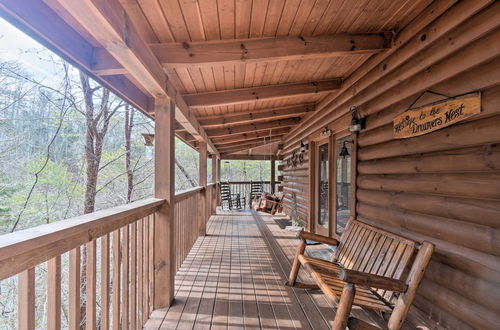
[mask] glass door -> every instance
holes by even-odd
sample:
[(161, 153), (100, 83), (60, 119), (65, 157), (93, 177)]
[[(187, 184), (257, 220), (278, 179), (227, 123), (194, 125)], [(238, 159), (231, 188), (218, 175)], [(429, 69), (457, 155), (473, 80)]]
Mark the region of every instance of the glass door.
[(329, 186), (329, 173), (330, 169), (329, 162), (329, 145), (328, 140), (323, 143), (318, 143), (317, 154), (317, 183), (316, 187), (317, 191), (316, 193), (317, 199), (317, 209), (315, 231), (319, 234), (329, 236)]
[(353, 151), (352, 143), (349, 136), (337, 140), (335, 149), (336, 151), (336, 194), (335, 198), (336, 202), (335, 209), (335, 233), (340, 236), (344, 230), (350, 215), (351, 183), (351, 155)]

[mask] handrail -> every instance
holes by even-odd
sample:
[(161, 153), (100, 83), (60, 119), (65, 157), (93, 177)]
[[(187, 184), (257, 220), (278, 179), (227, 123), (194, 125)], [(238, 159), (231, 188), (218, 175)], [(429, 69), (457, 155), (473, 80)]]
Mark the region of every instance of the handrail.
[(62, 254), (135, 221), (139, 218), (144, 217), (155, 212), (166, 201), (162, 199), (151, 198), (83, 215), (74, 218), (35, 227), (0, 236), (0, 280), (7, 278)]
[(191, 195), (203, 190), (205, 188), (201, 186), (197, 186), (197, 187), (192, 188), (181, 191), (176, 193), (175, 197), (175, 201), (176, 203), (181, 201), (190, 196)]

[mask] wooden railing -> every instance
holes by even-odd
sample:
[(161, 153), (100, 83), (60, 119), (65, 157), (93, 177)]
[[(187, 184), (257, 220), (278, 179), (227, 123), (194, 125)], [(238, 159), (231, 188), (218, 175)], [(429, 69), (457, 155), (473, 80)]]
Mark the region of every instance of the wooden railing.
[[(50, 329), (61, 329), (61, 310), (66, 316), (63, 328), (78, 329), (83, 325), (88, 329), (141, 329), (152, 311), (154, 295), (155, 214), (166, 200), (152, 198), (113, 208), (0, 236), (0, 281), (18, 275), (18, 329), (32, 329), (43, 327)], [(214, 214), (218, 193), (218, 184), (210, 184), (206, 188), (200, 187), (177, 193), (174, 200), (174, 243), (175, 266), (179, 268), (203, 229), (210, 215)], [(37, 301), (41, 306), (36, 306), (35, 287), (35, 268), (46, 270), (46, 278), (39, 279), (45, 275), (37, 271), (36, 284), (41, 280), (46, 284), (46, 301)], [(44, 322), (35, 320), (35, 309), (43, 307), (45, 311)], [(61, 308), (63, 292), (65, 308)]]
[[(247, 205), (248, 205), (250, 196), (251, 186), (251, 181), (229, 181), (230, 188), (232, 194), (240, 194), (241, 197), (245, 197)], [(271, 192), (271, 182), (269, 181), (262, 181), (263, 183), (263, 191), (266, 192)], [(275, 182), (276, 186), (281, 183), (279, 182)]]

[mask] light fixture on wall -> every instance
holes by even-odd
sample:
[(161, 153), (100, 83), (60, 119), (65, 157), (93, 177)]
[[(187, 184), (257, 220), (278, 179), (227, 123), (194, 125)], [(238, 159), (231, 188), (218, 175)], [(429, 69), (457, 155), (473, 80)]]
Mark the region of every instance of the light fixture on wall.
[(154, 141), (155, 135), (153, 134), (143, 133), (142, 135), (144, 139), (144, 145), (147, 146), (154, 146)]
[(343, 142), (343, 145), (339, 154), (339, 156), (343, 158), (344, 160), (347, 156), (348, 158), (350, 155), (349, 151), (346, 145), (348, 143), (353, 143), (353, 141), (347, 140)]
[(351, 122), (349, 127), (349, 131), (356, 134), (360, 132), (361, 130), (365, 128), (365, 118), (361, 118), (354, 107), (351, 109), (352, 115), (352, 117)]
[(302, 153), (306, 152), (309, 148), (309, 144), (305, 144), (302, 139), (300, 142), (300, 152)]
[(320, 131), (321, 136), (325, 137), (330, 136), (332, 131), (326, 126), (321, 130), (321, 133)]

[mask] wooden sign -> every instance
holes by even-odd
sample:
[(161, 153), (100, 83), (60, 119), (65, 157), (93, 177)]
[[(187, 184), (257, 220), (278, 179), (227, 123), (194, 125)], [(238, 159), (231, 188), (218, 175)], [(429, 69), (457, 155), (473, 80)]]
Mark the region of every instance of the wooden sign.
[(426, 134), (454, 124), (481, 112), (481, 98), (480, 93), (472, 93), (452, 99), (437, 102), (421, 107), (409, 110), (393, 119), (394, 135), (395, 138), (408, 138)]

